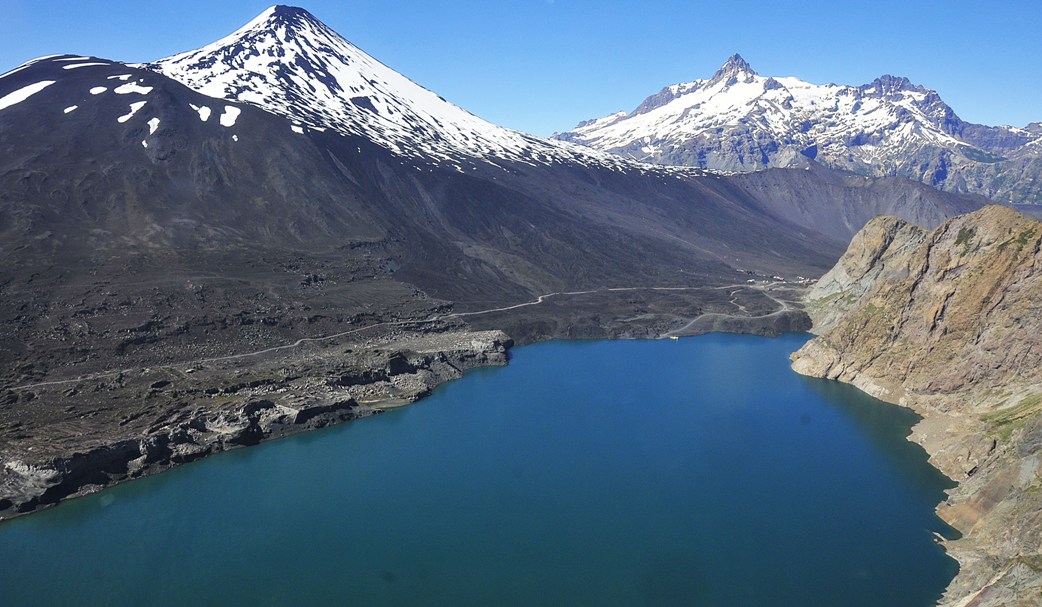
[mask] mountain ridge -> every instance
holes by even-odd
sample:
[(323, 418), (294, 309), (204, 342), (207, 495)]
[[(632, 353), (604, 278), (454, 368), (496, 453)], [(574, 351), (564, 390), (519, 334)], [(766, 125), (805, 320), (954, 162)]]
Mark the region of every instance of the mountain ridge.
[(936, 92), (900, 76), (884, 75), (865, 85), (812, 84), (793, 77), (765, 77), (760, 75), (737, 53), (708, 79), (670, 85), (646, 99), (633, 110), (581, 122), (575, 129), (553, 135), (560, 140), (578, 143), (645, 162), (740, 172), (748, 172), (770, 167), (800, 167), (810, 158), (827, 166), (873, 176), (903, 176), (947, 191), (978, 194), (999, 202), (1042, 203), (1042, 132), (1032, 123), (1023, 128), (979, 125), (963, 121)]

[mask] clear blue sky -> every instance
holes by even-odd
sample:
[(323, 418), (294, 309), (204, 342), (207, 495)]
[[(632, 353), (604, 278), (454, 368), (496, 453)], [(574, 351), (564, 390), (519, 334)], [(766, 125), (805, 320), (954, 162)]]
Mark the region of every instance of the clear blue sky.
[[(709, 76), (731, 53), (740, 52), (760, 74), (796, 77), (815, 83), (863, 84), (884, 73), (903, 75), (938, 92), (962, 118), (979, 123), (1021, 125), (1042, 119), (1042, 3), (1037, 0), (864, 0), (714, 1), (460, 0), (312, 0), (301, 4), (349, 40), (384, 63), (474, 113), (493, 122), (540, 135), (572, 128), (579, 120), (634, 108), (647, 96), (670, 84)], [(0, 73), (38, 56), (68, 52), (94, 55), (131, 62), (151, 60), (204, 45), (232, 32), (274, 2), (266, 0), (179, 0), (175, 2), (126, 1), (2, 0), (0, 31)]]

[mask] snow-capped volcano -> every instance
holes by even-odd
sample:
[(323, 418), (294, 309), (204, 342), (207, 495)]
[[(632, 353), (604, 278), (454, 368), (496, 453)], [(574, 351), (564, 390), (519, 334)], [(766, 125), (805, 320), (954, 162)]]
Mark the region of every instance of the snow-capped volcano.
[(1042, 172), (1037, 153), (1040, 135), (1028, 129), (983, 126), (963, 122), (935, 91), (911, 83), (907, 78), (885, 75), (864, 86), (815, 85), (793, 77), (767, 77), (757, 74), (741, 56), (735, 54), (710, 78), (669, 86), (647, 99), (631, 112), (621, 112), (583, 123), (556, 137), (645, 162), (686, 165), (732, 171), (750, 171), (776, 166), (798, 166), (812, 159), (829, 166), (877, 176), (901, 175), (949, 190), (979, 193), (1006, 201), (1014, 195), (1019, 202), (1039, 196), (1039, 191), (1014, 193), (1014, 184), (997, 185), (996, 173), (1009, 169)]
[(400, 155), (445, 160), (462, 156), (503, 158), (531, 162), (545, 162), (581, 159), (617, 165), (624, 162), (607, 154), (590, 155), (584, 148), (541, 139), (491, 124), (458, 107), (374, 59), (300, 7), (273, 6), (234, 33), (203, 48), (162, 59), (148, 66), (206, 95), (252, 104), (296, 121), (299, 128), (330, 129), (347, 135), (364, 135)]

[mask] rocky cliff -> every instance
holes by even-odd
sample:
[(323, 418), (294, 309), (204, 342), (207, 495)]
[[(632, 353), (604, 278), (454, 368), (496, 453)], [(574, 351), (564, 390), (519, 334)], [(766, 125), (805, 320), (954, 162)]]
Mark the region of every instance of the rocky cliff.
[(807, 302), (818, 336), (793, 355), (793, 368), (803, 374), (846, 381), (884, 400), (913, 408), (923, 417), (911, 436), (929, 452), (933, 463), (960, 484), (937, 512), (964, 536), (945, 545), (962, 567), (945, 596), (945, 604), (965, 606), (1037, 605), (1042, 592), (1042, 327), (1042, 224), (1007, 208), (994, 206), (949, 220), (931, 233), (892, 217), (878, 217), (859, 232), (838, 264), (808, 294)]

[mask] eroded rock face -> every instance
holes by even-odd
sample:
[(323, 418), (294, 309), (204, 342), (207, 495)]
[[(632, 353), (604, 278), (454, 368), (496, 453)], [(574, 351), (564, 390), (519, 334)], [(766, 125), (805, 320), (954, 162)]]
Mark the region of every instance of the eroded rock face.
[(946, 546), (962, 566), (946, 597), (947, 604), (982, 605), (1036, 604), (1042, 584), (1042, 478), (1042, 244), (1042, 224), (1004, 207), (995, 206), (950, 220), (931, 233), (893, 218), (876, 218), (857, 235), (840, 261), (808, 295), (807, 304), (819, 336), (792, 355), (794, 369), (803, 374), (848, 382), (881, 399), (911, 407), (925, 417), (910, 437), (928, 449), (932, 463), (961, 484), (937, 511), (965, 537)]
[(889, 276), (902, 271), (892, 266), (895, 259), (907, 255), (908, 250), (918, 247), (926, 237), (926, 231), (919, 227), (894, 217), (878, 217), (867, 225), (854, 236), (847, 250), (836, 265), (819, 280), (808, 294), (806, 299), (815, 306), (815, 328), (819, 333), (833, 326), (845, 317), (851, 306), (860, 301), (871, 287), (875, 286), (883, 272), (887, 270)]
[(838, 265), (823, 278), (809, 296), (823, 337), (808, 347), (821, 356), (795, 355), (796, 370), (846, 381), (859, 377), (889, 390), (890, 400), (898, 400), (906, 391), (919, 398), (970, 391), (987, 382), (991, 386), (1042, 382), (1042, 315), (1042, 258), (1039, 253), (1042, 224), (997, 205), (950, 221), (931, 234), (891, 218), (876, 219), (857, 236)]

